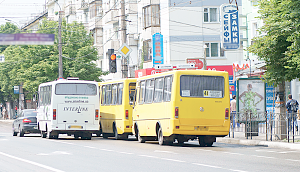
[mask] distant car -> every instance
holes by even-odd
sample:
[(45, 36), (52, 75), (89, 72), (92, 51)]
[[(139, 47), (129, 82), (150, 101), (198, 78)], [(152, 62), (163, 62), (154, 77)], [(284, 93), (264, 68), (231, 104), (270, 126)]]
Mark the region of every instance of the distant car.
[(23, 110), (22, 110), (18, 118), (14, 120), (13, 125), (12, 123), (13, 136), (17, 136), (18, 132), (19, 134), (19, 136), (23, 138), (24, 134), (35, 133), (40, 133), (40, 130), (38, 130), (37, 120), (36, 115), (37, 117), (37, 111), (34, 109), (25, 109)]

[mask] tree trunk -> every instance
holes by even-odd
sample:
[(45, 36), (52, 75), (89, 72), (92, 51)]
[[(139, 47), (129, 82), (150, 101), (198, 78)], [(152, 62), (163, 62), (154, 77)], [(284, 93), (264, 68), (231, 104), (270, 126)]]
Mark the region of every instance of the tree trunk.
[(282, 82), (278, 84), (278, 85), (275, 89), (276, 94), (275, 109), (275, 132), (276, 136), (279, 136), (276, 138), (282, 140), (287, 138), (287, 128), (286, 117), (285, 98), (284, 94), (285, 88), (285, 82)]

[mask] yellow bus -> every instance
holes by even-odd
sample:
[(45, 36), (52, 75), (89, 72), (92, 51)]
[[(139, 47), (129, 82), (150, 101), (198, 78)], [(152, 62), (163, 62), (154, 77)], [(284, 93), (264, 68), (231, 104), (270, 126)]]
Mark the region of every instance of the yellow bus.
[(134, 77), (129, 79), (125, 79), (113, 81), (103, 82), (99, 82), (100, 92), (100, 129), (104, 138), (108, 137), (113, 136), (117, 139), (127, 139), (128, 135), (132, 135), (132, 113), (134, 97), (135, 94), (136, 80)]
[(176, 139), (179, 145), (189, 140), (198, 139), (200, 146), (211, 146), (216, 141), (216, 137), (223, 137), (228, 135), (230, 126), (229, 112), (230, 108), (229, 83), (228, 73), (219, 71), (195, 70), (177, 70), (143, 77), (137, 79), (136, 92), (136, 100), (134, 104), (133, 117), (133, 131), (139, 142), (158, 140), (160, 145), (167, 144), (172, 144)]

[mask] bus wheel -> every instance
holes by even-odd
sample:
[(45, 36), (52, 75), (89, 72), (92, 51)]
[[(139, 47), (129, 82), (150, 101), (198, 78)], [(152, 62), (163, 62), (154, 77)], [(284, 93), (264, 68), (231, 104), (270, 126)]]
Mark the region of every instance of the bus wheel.
[(161, 127), (160, 127), (158, 131), (158, 137), (159, 145), (163, 145), (167, 144), (163, 137), (163, 133)]
[(107, 139), (108, 138), (108, 134), (106, 133), (102, 133), (103, 138)]
[(177, 139), (177, 141), (179, 145), (183, 145), (184, 144), (184, 140), (182, 139)]
[(47, 133), (41, 130), (41, 136), (42, 138), (46, 138), (46, 135)]
[(122, 137), (118, 134), (116, 125), (114, 125), (114, 135), (116, 140), (120, 140), (121, 138)]
[(143, 143), (145, 143), (146, 140), (144, 140), (146, 139), (141, 136), (140, 135), (139, 131), (137, 129), (137, 133), (138, 137), (137, 135), (138, 139), (138, 142)]

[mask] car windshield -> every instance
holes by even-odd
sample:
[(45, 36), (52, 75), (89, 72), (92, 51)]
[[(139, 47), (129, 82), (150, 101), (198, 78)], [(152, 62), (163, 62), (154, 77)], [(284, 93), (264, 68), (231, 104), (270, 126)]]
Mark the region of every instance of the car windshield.
[(24, 117), (37, 116), (37, 111), (24, 111)]

